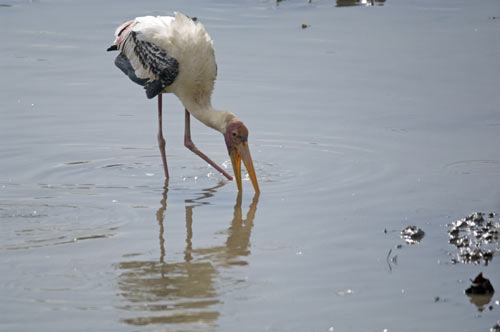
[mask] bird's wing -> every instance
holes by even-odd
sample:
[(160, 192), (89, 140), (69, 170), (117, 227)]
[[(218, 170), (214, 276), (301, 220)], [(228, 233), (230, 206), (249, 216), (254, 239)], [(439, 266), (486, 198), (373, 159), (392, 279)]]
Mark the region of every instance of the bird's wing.
[(167, 53), (168, 52), (152, 42), (145, 40), (140, 36), (142, 34), (131, 30), (130, 37), (134, 46), (132, 50), (134, 60), (132, 60), (132, 64), (136, 64), (136, 74), (139, 78), (142, 72), (147, 71), (149, 80), (145, 85), (146, 93), (148, 98), (152, 98), (163, 91), (167, 86), (173, 83), (179, 72), (179, 65), (178, 61)]
[(121, 53), (116, 57), (115, 61), (115, 65), (126, 75), (134, 82), (140, 85), (145, 86), (145, 85), (148, 81), (148, 79), (142, 79), (137, 77), (135, 73), (135, 70), (126, 56), (122, 53)]
[[(162, 32), (166, 27), (163, 22), (151, 17), (143, 17), (135, 20), (130, 26), (130, 31), (122, 31), (125, 35), (123, 39), (120, 43), (119, 48), (126, 59), (122, 58), (115, 60), (115, 64), (131, 78), (135, 82), (145, 86), (147, 97), (152, 98), (160, 93), (169, 85), (173, 83), (179, 72), (179, 62), (173, 57), (163, 48), (153, 41), (153, 37)], [(134, 75), (131, 76), (129, 72), (130, 66), (134, 71)], [(128, 59), (128, 64), (124, 62)], [(121, 63), (121, 68), (118, 63)]]

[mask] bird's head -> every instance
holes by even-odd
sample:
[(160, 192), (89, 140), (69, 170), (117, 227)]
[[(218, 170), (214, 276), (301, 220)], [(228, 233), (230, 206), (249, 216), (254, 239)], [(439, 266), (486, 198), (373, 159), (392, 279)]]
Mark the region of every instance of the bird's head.
[(224, 136), (229, 155), (230, 156), (239, 192), (242, 191), (241, 166), (241, 161), (243, 161), (255, 191), (256, 192), (260, 192), (256, 175), (248, 144), (248, 130), (241, 120), (233, 118), (227, 122), (226, 129)]

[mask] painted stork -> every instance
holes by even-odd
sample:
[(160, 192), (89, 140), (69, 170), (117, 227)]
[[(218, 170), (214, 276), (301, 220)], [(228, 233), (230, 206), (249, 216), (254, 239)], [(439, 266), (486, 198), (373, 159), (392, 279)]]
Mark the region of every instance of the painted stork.
[(248, 144), (248, 128), (230, 112), (213, 109), (211, 102), (211, 97), (217, 72), (213, 42), (202, 24), (195, 22), (181, 13), (175, 13), (175, 17), (165, 16), (152, 16), (138, 17), (119, 26), (115, 33), (116, 39), (108, 51), (121, 51), (115, 60), (115, 65), (134, 82), (144, 87), (147, 98), (158, 97), (158, 141), (164, 168), (165, 178), (169, 178), (165, 149), (165, 142), (162, 131), (162, 93), (173, 93), (180, 99), (185, 109), (185, 122), (184, 145), (211, 165), (229, 179), (234, 180), (229, 174), (198, 149), (191, 139), (190, 126), (190, 114), (201, 122), (223, 134), (233, 168), (238, 190), (242, 192), (241, 171), (241, 160), (244, 163), (255, 191), (260, 192)]

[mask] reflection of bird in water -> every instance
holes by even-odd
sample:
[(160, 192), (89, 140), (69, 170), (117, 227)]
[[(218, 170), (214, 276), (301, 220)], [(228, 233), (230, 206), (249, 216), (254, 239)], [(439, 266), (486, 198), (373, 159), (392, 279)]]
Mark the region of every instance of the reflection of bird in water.
[(192, 232), (191, 228), (193, 217), (193, 209), (197, 206), (202, 204), (196, 202), (201, 199), (214, 195), (206, 192), (204, 196), (191, 200), (185, 202), (195, 203), (192, 205), (186, 205), (186, 224), (188, 237), (187, 241), (186, 255), (186, 259), (197, 254), (210, 256), (217, 264), (225, 266), (232, 265), (247, 265), (247, 262), (243, 260), (236, 260), (241, 257), (249, 255), (250, 237), (257, 206), (258, 202), (259, 194), (255, 193), (247, 214), (243, 219), (242, 206), (242, 198), (241, 193), (238, 193), (234, 209), (232, 222), (228, 230), (228, 235), (225, 246), (218, 246), (209, 248), (191, 249), (191, 242)]
[(231, 176), (197, 148), (191, 139), (190, 128), (190, 114), (206, 125), (222, 133), (231, 159), (239, 191), (242, 191), (241, 174), (241, 159), (245, 165), (254, 188), (257, 193), (259, 188), (248, 144), (248, 131), (243, 122), (237, 119), (233, 113), (214, 109), (211, 104), (211, 97), (217, 72), (213, 43), (202, 24), (197, 24), (182, 14), (176, 12), (175, 17), (155, 17), (151, 16), (139, 17), (124, 23), (117, 28), (115, 41), (108, 51), (119, 50), (120, 52), (115, 61), (116, 66), (120, 69), (134, 82), (144, 86), (148, 98), (158, 97), (158, 113), (159, 125), (158, 140), (164, 168), (165, 178), (169, 177), (165, 151), (165, 142), (162, 132), (162, 93), (173, 93), (180, 99), (185, 108), (185, 131), (184, 142), (185, 146), (206, 161), (230, 180)]
[(192, 241), (193, 235), (193, 211), (198, 207), (211, 205), (205, 201), (213, 196), (217, 189), (225, 184), (221, 183), (215, 187), (204, 189), (200, 196), (186, 200), (186, 244), (183, 261), (171, 263), (165, 263), (165, 238), (165, 214), (167, 207), (167, 185), (165, 185), (161, 205), (156, 214), (159, 226), (160, 256), (159, 261), (125, 261), (118, 264), (120, 272), (118, 285), (120, 290), (120, 294), (127, 302), (121, 308), (131, 313), (143, 312), (141, 317), (124, 318), (122, 321), (130, 325), (139, 326), (154, 324), (182, 324), (200, 322), (210, 324), (217, 320), (219, 313), (214, 306), (221, 302), (215, 285), (221, 282), (217, 278), (220, 274), (218, 270), (223, 267), (243, 265), (249, 264), (241, 258), (249, 255), (250, 238), (257, 207), (259, 194), (255, 194), (249, 207), (247, 215), (243, 218), (241, 192), (237, 196), (230, 227), (226, 230), (227, 238), (224, 245), (205, 248), (194, 248)]

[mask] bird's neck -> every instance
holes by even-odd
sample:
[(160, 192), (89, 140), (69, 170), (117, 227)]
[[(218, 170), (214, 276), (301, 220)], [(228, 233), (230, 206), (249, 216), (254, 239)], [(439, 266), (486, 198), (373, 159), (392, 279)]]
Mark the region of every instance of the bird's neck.
[(194, 101), (190, 99), (181, 100), (184, 106), (189, 112), (192, 115), (198, 120), (207, 126), (212, 128), (224, 134), (225, 133), (227, 124), (231, 119), (235, 117), (233, 113), (226, 111), (214, 109), (209, 100), (208, 102), (200, 103)]

